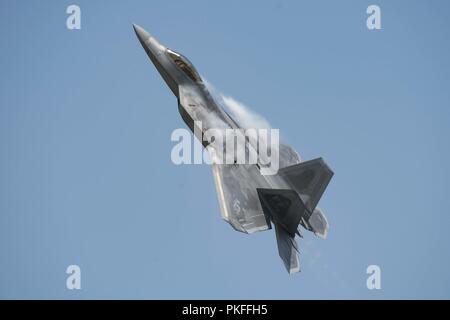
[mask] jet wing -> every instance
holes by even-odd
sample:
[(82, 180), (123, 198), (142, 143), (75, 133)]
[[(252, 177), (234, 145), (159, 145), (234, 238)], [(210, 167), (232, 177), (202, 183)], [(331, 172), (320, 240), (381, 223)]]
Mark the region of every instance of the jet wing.
[(212, 164), (212, 169), (216, 187), (222, 218), (232, 225), (233, 228), (244, 233), (252, 233), (258, 231), (266, 230), (271, 228), (269, 218), (264, 215), (258, 195), (257, 188), (266, 185), (255, 165), (238, 165)]
[(279, 168), (283, 168), (300, 163), (301, 161), (300, 157), (296, 151), (290, 146), (285, 144), (280, 143), (279, 148)]

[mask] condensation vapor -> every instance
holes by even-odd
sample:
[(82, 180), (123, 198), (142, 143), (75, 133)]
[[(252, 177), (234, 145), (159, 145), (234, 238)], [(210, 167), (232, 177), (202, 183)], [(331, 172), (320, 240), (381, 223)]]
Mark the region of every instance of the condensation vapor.
[(233, 119), (237, 121), (240, 127), (247, 129), (251, 128), (254, 129), (270, 129), (272, 128), (269, 122), (262, 116), (252, 110), (248, 107), (242, 103), (236, 100), (230, 96), (225, 95), (217, 90), (215, 88), (212, 84), (203, 78), (206, 87), (215, 101), (229, 113)]

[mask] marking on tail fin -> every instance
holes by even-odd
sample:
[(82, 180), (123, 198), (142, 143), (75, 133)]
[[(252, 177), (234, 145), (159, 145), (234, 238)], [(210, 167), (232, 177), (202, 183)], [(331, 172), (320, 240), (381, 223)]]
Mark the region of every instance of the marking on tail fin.
[[(280, 177), (281, 177), (291, 185), (294, 190), (298, 192), (310, 214), (313, 212), (331, 179), (333, 175), (333, 171), (328, 166), (322, 158), (318, 158), (280, 169), (278, 173)], [(305, 218), (308, 220), (309, 216)]]
[(257, 188), (258, 194), (264, 213), (281, 226), (288, 232), (291, 237), (294, 237), (301, 219), (305, 214), (309, 215), (305, 206), (299, 196), (294, 190), (288, 189), (269, 189)]

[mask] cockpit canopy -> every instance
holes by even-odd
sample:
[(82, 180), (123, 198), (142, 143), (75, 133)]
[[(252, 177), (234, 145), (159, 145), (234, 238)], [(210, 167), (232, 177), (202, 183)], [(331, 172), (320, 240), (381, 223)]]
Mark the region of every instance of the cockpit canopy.
[(191, 79), (196, 82), (202, 82), (201, 78), (195, 69), (190, 61), (185, 57), (169, 49), (167, 49), (167, 53), (168, 53), (170, 57), (185, 74)]

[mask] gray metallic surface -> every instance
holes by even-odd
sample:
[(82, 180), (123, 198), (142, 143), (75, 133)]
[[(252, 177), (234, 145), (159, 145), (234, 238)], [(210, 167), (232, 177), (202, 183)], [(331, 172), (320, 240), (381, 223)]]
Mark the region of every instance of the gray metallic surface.
[[(294, 235), (302, 236), (300, 226), (323, 238), (328, 234), (328, 223), (322, 211), (316, 206), (331, 178), (333, 173), (321, 158), (309, 161), (302, 162), (296, 151), (287, 145), (280, 144), (280, 169), (277, 175), (267, 176), (261, 174), (258, 166), (254, 164), (235, 164), (229, 165), (211, 164), (222, 217), (226, 221), (237, 231), (248, 233), (270, 229), (274, 223), (279, 253), (289, 273), (299, 272), (298, 247)], [(204, 132), (209, 129), (239, 129), (239, 119), (232, 119), (216, 102), (208, 91), (197, 71), (188, 59), (162, 45), (146, 31), (137, 25), (133, 25), (136, 34), (145, 51), (168, 86), (177, 98), (180, 115), (204, 146), (208, 144), (202, 138)], [(212, 159), (226, 150), (215, 146), (207, 149)], [(201, 121), (203, 128), (196, 128), (197, 121)], [(258, 158), (258, 163), (264, 163)]]
[(279, 225), (275, 224), (275, 230), (279, 254), (287, 270), (290, 274), (301, 271), (300, 270), (298, 255), (298, 247), (293, 237), (292, 237)]
[(258, 188), (257, 191), (265, 214), (276, 224), (278, 224), (286, 230), (291, 237), (295, 237), (301, 218), (305, 216), (306, 208), (299, 196), (293, 189), (262, 189)]

